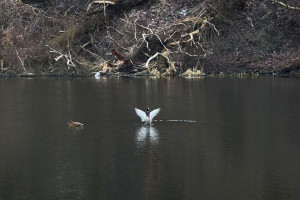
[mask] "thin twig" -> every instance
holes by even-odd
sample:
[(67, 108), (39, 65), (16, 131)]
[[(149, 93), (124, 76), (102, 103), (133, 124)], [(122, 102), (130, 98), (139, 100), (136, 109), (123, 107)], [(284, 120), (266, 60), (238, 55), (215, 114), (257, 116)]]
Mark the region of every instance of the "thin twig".
[(124, 50), (128, 51), (128, 49), (120, 45), (109, 33), (109, 31), (107, 31), (107, 36), (121, 48)]

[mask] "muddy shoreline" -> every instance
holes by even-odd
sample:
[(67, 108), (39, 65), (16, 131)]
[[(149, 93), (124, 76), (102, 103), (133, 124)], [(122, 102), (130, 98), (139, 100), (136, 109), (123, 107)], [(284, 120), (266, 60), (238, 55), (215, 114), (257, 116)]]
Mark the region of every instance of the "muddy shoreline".
[[(141, 77), (145, 78), (149, 77), (162, 78), (175, 78), (179, 77), (186, 78), (193, 78), (216, 77), (234, 77), (238, 78), (255, 77), (272, 77), (270, 76), (277, 77), (300, 78), (300, 68), (293, 69), (289, 68), (284, 68), (286, 69), (276, 71), (274, 72), (258, 71), (250, 72), (228, 72), (226, 73), (222, 72), (216, 73), (212, 73), (197, 75), (192, 74), (186, 75), (181, 75), (172, 77), (168, 77), (158, 76), (155, 74), (145, 74), (139, 75), (128, 73), (117, 73), (101, 74), (99, 78), (104, 77), (110, 77), (137, 78)], [(72, 73), (68, 74), (36, 74), (30, 73), (32, 74), (0, 74), (0, 78), (2, 79), (9, 78), (95, 78), (95, 73), (93, 73), (86, 75), (81, 75)]]

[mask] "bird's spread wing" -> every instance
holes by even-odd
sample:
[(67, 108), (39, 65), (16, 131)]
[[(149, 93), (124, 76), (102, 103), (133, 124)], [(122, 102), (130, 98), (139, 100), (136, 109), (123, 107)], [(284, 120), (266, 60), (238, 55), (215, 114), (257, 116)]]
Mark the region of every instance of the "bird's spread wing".
[(139, 109), (135, 108), (135, 110), (136, 114), (140, 117), (142, 121), (145, 121), (147, 117), (145, 112)]
[(157, 114), (158, 116), (159, 111), (160, 113), (160, 108), (159, 108), (157, 109), (156, 109), (150, 112), (150, 119), (153, 120), (153, 119)]

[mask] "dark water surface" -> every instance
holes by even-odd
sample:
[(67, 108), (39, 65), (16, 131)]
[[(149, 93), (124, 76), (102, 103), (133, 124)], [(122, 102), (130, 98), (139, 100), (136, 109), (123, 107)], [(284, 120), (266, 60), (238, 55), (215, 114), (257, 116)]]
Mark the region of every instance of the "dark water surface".
[[(210, 200), (269, 200), (296, 200), (300, 198), (300, 79), (268, 78), (240, 79), (236, 78), (174, 79), (124, 79), (120, 78), (84, 79), (0, 79), (0, 200), (74, 200), (79, 199), (104, 200), (141, 200), (145, 199), (158, 200), (195, 200), (199, 199)], [(152, 127), (143, 127), (134, 112), (135, 107), (143, 109), (148, 105), (153, 109), (161, 106), (161, 112)], [(81, 121), (86, 126), (81, 130), (69, 130), (66, 124), (69, 120)], [(181, 122), (177, 120), (194, 120), (197, 122)]]

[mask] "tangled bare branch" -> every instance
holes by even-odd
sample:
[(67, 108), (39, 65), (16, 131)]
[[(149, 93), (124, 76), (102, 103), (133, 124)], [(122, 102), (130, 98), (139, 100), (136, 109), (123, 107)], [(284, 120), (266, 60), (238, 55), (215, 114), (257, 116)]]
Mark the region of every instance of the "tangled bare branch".
[(66, 63), (68, 67), (68, 69), (73, 68), (76, 74), (77, 74), (77, 68), (73, 60), (70, 50), (69, 49), (67, 54), (61, 53), (61, 52), (56, 50), (52, 48), (48, 45), (44, 45), (50, 49), (50, 53), (54, 53), (59, 55), (58, 56), (54, 58), (55, 62), (59, 61), (60, 59), (65, 58), (67, 62)]

